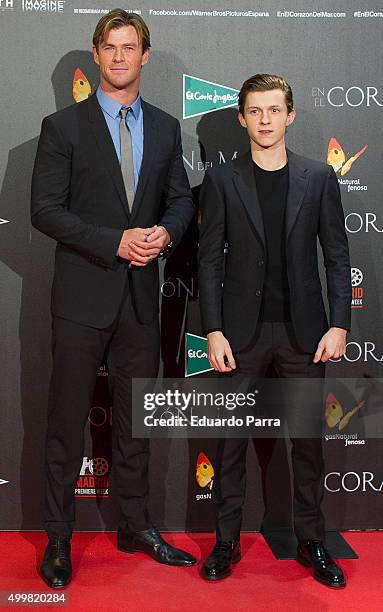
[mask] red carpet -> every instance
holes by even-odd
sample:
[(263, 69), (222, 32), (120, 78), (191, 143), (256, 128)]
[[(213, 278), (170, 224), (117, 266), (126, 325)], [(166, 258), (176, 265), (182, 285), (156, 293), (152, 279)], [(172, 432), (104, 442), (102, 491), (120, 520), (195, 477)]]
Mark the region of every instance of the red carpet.
[[(129, 555), (115, 549), (115, 534), (103, 534), (89, 533), (75, 534), (72, 543), (74, 578), (71, 584), (65, 591), (69, 596), (69, 603), (66, 607), (44, 606), (48, 610), (118, 611), (141, 612), (171, 611), (194, 612), (215, 611), (320, 612), (378, 611), (383, 609), (383, 582), (382, 578), (383, 532), (350, 532), (343, 535), (360, 556), (360, 560), (343, 560), (341, 564), (349, 580), (347, 587), (340, 591), (332, 590), (314, 581), (307, 570), (293, 561), (276, 561), (260, 534), (243, 534), (241, 539), (244, 556), (229, 579), (215, 583), (207, 583), (199, 577), (198, 568), (180, 568), (163, 566), (141, 554)], [(64, 592), (49, 590), (36, 574), (36, 565), (40, 562), (46, 542), (45, 535), (40, 533), (18, 533), (2, 532), (0, 536), (1, 551), (0, 570), (0, 591), (29, 592)], [(166, 534), (168, 541), (191, 552), (199, 559), (207, 555), (213, 543), (213, 534), (180, 534)]]

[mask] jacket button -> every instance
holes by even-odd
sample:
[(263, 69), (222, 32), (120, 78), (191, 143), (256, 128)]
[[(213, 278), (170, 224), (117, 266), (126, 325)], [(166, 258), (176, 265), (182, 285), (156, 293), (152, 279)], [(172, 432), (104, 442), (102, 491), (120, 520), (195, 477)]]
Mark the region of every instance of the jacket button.
[(264, 265), (264, 260), (259, 260), (258, 262), (258, 266), (261, 267)]
[(261, 290), (259, 288), (255, 293), (258, 298), (261, 294)]

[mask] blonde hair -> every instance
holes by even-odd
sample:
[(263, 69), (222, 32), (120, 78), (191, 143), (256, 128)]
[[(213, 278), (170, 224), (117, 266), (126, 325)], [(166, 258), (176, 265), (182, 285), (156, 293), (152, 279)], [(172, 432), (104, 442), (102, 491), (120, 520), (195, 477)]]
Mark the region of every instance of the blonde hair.
[(129, 13), (122, 9), (118, 8), (110, 11), (100, 19), (96, 26), (93, 36), (93, 44), (98, 52), (99, 46), (105, 39), (111, 30), (120, 28), (126, 26), (131, 26), (136, 30), (143, 52), (150, 48), (150, 32), (144, 20), (137, 14), (133, 13)]

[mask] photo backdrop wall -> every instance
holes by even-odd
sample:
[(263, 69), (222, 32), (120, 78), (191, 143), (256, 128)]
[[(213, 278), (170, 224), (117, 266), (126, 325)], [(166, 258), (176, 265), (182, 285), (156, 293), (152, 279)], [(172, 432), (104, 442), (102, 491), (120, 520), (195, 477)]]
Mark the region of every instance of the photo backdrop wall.
[[(327, 374), (335, 380), (327, 403), (337, 418), (327, 419), (324, 446), (326, 462), (326, 491), (324, 505), (329, 529), (383, 528), (383, 463), (382, 440), (363, 438), (363, 413), (382, 409), (379, 400), (372, 406), (334, 377), (370, 379), (381, 376), (383, 359), (382, 292), (383, 212), (382, 208), (383, 94), (382, 39), (383, 12), (371, 11), (366, 2), (352, 0), (332, 2), (262, 2), (242, 0), (237, 3), (198, 0), (146, 2), (121, 7), (141, 14), (151, 30), (153, 51), (150, 63), (143, 69), (142, 97), (179, 118), (181, 123), (185, 163), (196, 200), (205, 169), (229, 160), (247, 148), (247, 137), (237, 122), (236, 95), (243, 81), (257, 71), (282, 74), (293, 87), (297, 118), (288, 135), (288, 146), (296, 152), (332, 164), (338, 174), (351, 253), (353, 294), (352, 328), (345, 357), (330, 365)], [(98, 74), (90, 53), (93, 30), (100, 16), (116, 4), (97, 0), (0, 0), (1, 37), (0, 41), (2, 138), (0, 154), (0, 362), (1, 384), (0, 471), (0, 529), (42, 529), (43, 455), (50, 362), (50, 289), (53, 267), (54, 242), (31, 229), (29, 214), (30, 179), (42, 117), (88, 96), (97, 88)], [(162, 530), (213, 529), (211, 494), (214, 486), (215, 441), (156, 440), (152, 442), (151, 499), (153, 519)], [(162, 373), (166, 376), (197, 374), (206, 368), (205, 342), (201, 334), (195, 261), (198, 241), (197, 222), (161, 272)], [(107, 370), (104, 364), (100, 369), (94, 401), (86, 431), (86, 448), (77, 486), (77, 528), (81, 530), (115, 529), (116, 515), (112, 494), (110, 439), (111, 410), (107, 386)], [(288, 444), (261, 439), (249, 450), (248, 489), (244, 529), (288, 528), (291, 523), (291, 492)]]

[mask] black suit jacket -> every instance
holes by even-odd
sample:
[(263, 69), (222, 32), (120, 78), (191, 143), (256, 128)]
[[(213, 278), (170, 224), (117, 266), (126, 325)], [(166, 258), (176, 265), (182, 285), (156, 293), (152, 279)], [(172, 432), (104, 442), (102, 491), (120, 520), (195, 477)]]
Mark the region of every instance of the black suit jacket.
[[(202, 212), (202, 223), (199, 252), (199, 285), (202, 322), (205, 333), (214, 329), (221, 329), (235, 351), (245, 348), (253, 338), (258, 319), (267, 262), (262, 214), (257, 197), (251, 151), (237, 159), (207, 172), (201, 188), (200, 201)], [(289, 169), (289, 187), (286, 208), (286, 253), (292, 322), (299, 346), (303, 352), (314, 352), (319, 340), (328, 327), (318, 269), (317, 236), (322, 248), (326, 270), (330, 320), (330, 325), (349, 329), (351, 316), (351, 287), (349, 253), (338, 181), (332, 168), (323, 163), (308, 159), (288, 151)], [(228, 249), (227, 256), (223, 255), (225, 242)]]
[[(144, 147), (141, 171), (131, 214), (129, 210), (119, 163), (111, 137), (97, 97), (93, 95), (85, 101), (60, 111), (43, 120), (33, 174), (31, 206), (32, 224), (41, 231), (57, 241), (54, 278), (52, 290), (52, 311), (54, 315), (98, 328), (104, 328), (111, 324), (118, 312), (126, 282), (128, 263), (116, 256), (123, 231), (131, 227), (149, 227), (159, 223), (166, 228), (175, 244), (179, 242), (195, 211), (183, 162), (179, 121), (143, 100)], [(145, 267), (133, 269), (131, 273), (131, 288), (137, 316), (142, 323), (150, 323), (158, 311), (159, 282), (158, 277), (158, 262), (155, 260)]]

